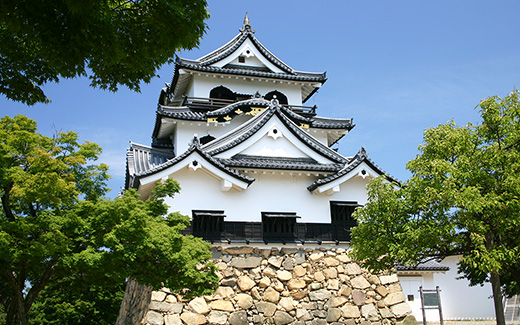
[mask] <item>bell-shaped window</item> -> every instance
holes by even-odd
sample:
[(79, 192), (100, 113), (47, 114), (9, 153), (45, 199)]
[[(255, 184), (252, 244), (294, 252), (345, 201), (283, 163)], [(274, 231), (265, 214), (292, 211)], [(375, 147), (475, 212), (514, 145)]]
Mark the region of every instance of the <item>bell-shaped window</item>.
[(281, 105), (288, 105), (288, 100), (286, 96), (282, 93), (276, 90), (274, 91), (272, 91), (266, 94), (264, 97), (267, 100), (271, 100), (274, 98), (276, 98)]
[(231, 100), (234, 101), (236, 100), (236, 94), (232, 92), (229, 88), (223, 86), (219, 86), (214, 88), (210, 91), (210, 98), (215, 99)]

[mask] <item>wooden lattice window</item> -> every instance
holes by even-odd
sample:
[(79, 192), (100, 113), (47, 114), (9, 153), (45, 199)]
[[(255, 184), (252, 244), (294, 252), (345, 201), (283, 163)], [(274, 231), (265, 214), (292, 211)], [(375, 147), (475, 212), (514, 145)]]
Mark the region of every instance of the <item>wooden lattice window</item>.
[(222, 232), (225, 214), (224, 216), (224, 211), (218, 210), (192, 210), (192, 228), (194, 233), (205, 233)]
[(296, 219), (301, 217), (298, 217), (295, 212), (262, 212), (262, 219), (263, 229), (264, 233), (277, 234), (295, 234), (296, 228)]
[(355, 220), (352, 215), (356, 208), (361, 206), (355, 201), (330, 201), (331, 217), (331, 224), (346, 223), (355, 223)]

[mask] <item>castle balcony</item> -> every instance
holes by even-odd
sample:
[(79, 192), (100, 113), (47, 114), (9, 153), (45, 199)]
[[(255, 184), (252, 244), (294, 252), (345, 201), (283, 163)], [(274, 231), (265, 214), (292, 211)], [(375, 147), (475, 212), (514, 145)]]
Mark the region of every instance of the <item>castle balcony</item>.
[[(168, 101), (167, 106), (171, 106), (176, 107), (181, 106), (185, 106), (193, 110), (202, 112), (211, 111), (221, 108), (234, 103), (249, 98), (239, 98), (235, 100), (227, 99), (214, 98), (192, 97), (185, 96), (183, 99)], [(281, 103), (281, 105), (302, 116), (308, 117), (312, 117), (316, 116), (317, 105), (311, 106), (292, 105)]]
[(349, 242), (351, 238), (350, 235), (350, 229), (358, 224), (354, 221), (337, 223), (294, 223), (291, 225), (285, 225), (281, 224), (276, 228), (261, 222), (246, 222), (224, 221), (218, 223), (206, 224), (200, 224), (194, 219), (189, 227), (180, 232), (185, 235), (192, 235), (200, 237), (209, 242), (218, 242), (263, 243), (294, 243), (303, 244), (308, 243), (337, 242)]

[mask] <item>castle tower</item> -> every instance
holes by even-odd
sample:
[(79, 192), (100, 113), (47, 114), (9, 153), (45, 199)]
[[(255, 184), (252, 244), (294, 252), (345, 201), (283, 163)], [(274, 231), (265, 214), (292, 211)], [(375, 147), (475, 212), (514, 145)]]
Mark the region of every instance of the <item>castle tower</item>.
[(371, 274), (348, 256), (350, 230), (356, 223), (352, 216), (353, 210), (367, 202), (366, 186), (371, 179), (385, 174), (368, 156), (364, 148), (347, 157), (330, 148), (354, 128), (352, 118), (334, 119), (320, 116), (317, 107), (305, 104), (326, 81), (325, 72), (304, 72), (293, 69), (259, 42), (246, 14), (243, 26), (235, 37), (223, 46), (196, 60), (176, 58), (173, 78), (160, 93), (151, 147), (132, 143), (127, 155), (126, 188), (136, 188), (143, 198), (148, 198), (157, 181), (171, 177), (180, 183), (182, 190), (169, 205), (176, 211), (191, 216), (191, 225), (185, 233), (201, 237), (213, 244), (214, 261), (220, 270), (221, 286), (213, 296), (182, 302), (166, 289), (153, 294), (147, 321), (151, 324), (235, 324), (265, 323), (288, 324), (370, 323), (389, 324), (401, 319), (410, 311), (395, 274)]

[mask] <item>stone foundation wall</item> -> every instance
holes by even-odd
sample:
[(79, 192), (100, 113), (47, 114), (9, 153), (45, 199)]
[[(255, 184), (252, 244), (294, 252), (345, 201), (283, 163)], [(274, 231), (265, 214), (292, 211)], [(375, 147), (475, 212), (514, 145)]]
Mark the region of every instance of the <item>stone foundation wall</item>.
[(219, 269), (220, 286), (213, 295), (195, 298), (190, 301), (186, 301), (165, 289), (153, 292), (149, 309), (145, 322), (150, 325), (215, 324), (247, 325), (252, 324), (292, 324), (296, 325), (311, 324), (392, 324), (402, 321), (411, 311), (407, 304), (396, 274), (371, 274), (358, 263), (352, 260), (344, 248), (281, 248), (263, 249), (246, 246), (242, 247), (214, 248), (214, 262)]

